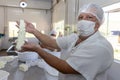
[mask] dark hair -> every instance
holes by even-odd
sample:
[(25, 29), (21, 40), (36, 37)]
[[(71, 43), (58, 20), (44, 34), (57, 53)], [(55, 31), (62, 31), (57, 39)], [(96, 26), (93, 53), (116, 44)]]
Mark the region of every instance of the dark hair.
[(52, 34), (49, 36), (56, 36), (56, 34)]

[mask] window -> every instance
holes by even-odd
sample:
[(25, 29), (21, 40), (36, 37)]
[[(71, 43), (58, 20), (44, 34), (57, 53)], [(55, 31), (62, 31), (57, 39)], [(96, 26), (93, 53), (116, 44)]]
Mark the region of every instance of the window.
[[(108, 6), (102, 9), (106, 10), (105, 11), (105, 21), (103, 25), (101, 26), (100, 30), (102, 33), (108, 40), (112, 45), (114, 49), (114, 58), (120, 60), (120, 9), (116, 8), (119, 6), (113, 7), (115, 8), (111, 7), (113, 5), (109, 5), (111, 6)], [(110, 10), (105, 9), (107, 8)], [(114, 5), (116, 5), (115, 3)]]
[(64, 34), (64, 20), (62, 20), (53, 24), (54, 28), (57, 32), (57, 35), (58, 37), (60, 32), (63, 36)]

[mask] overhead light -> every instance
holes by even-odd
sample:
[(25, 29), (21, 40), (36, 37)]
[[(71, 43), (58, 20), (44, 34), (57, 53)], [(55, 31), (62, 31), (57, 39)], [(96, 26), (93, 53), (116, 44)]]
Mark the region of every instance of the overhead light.
[(27, 3), (26, 0), (21, 0), (19, 5), (21, 5), (19, 6), (23, 8), (27, 7)]

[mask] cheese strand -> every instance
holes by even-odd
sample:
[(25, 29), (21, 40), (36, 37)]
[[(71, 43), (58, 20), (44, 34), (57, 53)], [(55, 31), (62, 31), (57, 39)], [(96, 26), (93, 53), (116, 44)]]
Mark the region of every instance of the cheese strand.
[(24, 20), (20, 20), (20, 24), (19, 28), (20, 28), (18, 35), (18, 40), (17, 41), (16, 48), (17, 50), (21, 50), (21, 46), (23, 46), (25, 42), (25, 35), (26, 33), (25, 28), (25, 24)]

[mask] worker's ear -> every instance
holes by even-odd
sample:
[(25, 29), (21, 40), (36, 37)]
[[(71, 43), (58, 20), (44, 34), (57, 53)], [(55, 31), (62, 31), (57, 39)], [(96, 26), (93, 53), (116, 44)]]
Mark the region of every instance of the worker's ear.
[(96, 21), (95, 28), (94, 28), (96, 32), (99, 28), (100, 26), (100, 24), (101, 23), (97, 22)]

